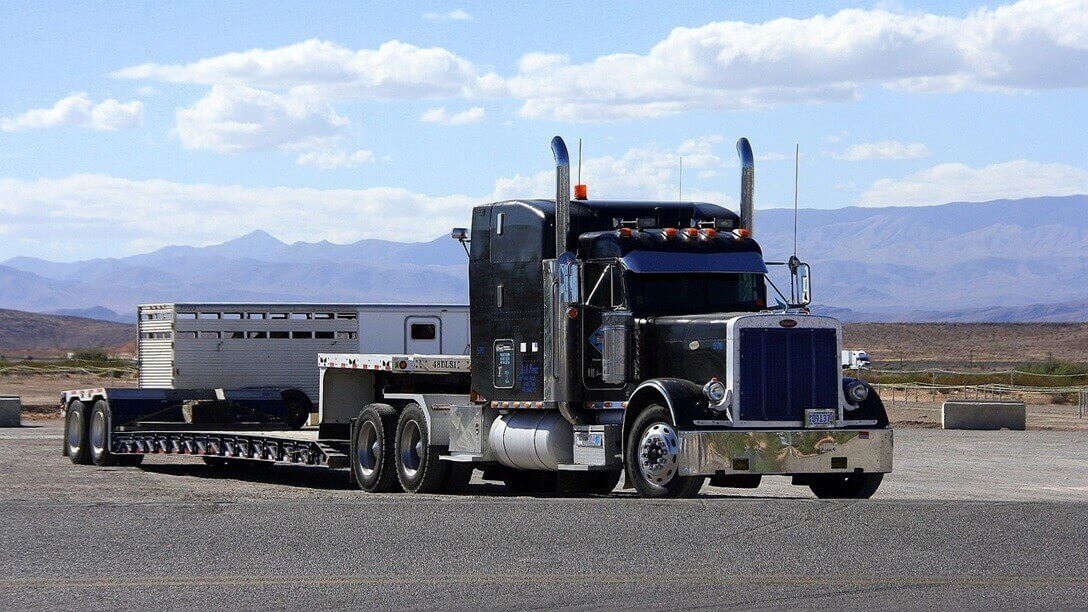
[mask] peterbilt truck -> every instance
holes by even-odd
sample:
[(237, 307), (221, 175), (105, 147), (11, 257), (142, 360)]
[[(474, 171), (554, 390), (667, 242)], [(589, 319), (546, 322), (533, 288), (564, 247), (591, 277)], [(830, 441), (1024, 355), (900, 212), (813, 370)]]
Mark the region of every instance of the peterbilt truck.
[(607, 494), (621, 481), (643, 497), (690, 497), (705, 484), (754, 489), (765, 475), (786, 476), (824, 498), (868, 498), (892, 468), (893, 434), (877, 391), (863, 381), (844, 376), (840, 366), (841, 326), (834, 318), (809, 314), (809, 266), (794, 257), (783, 263), (791, 278), (786, 294), (771, 282), (768, 265), (754, 236), (754, 158), (747, 139), (737, 141), (742, 165), (740, 214), (710, 203), (590, 200), (582, 184), (571, 199), (569, 157), (562, 138), (551, 141), (556, 167), (556, 199), (511, 200), (474, 207), (471, 227), (452, 231), (468, 252), (470, 338), (469, 355), (320, 354), (320, 425), (316, 431), (286, 432), (246, 429), (245, 414), (262, 411), (261, 398), (209, 394), (204, 404), (141, 406), (125, 401), (124, 392), (105, 389), (70, 391), (62, 397), (70, 415), (93, 413), (67, 432), (66, 453), (80, 461), (137, 463), (146, 454), (192, 454), (216, 466), (241, 461), (304, 463), (350, 468), (351, 478), (365, 491), (449, 492), (463, 488), (475, 470), (519, 493)]

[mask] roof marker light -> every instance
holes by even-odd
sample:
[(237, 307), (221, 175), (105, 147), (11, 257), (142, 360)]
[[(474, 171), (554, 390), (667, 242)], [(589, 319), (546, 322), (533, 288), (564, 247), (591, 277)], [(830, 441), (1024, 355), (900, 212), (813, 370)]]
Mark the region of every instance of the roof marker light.
[(701, 231), (707, 238), (716, 238), (718, 234), (717, 230), (713, 228), (706, 228)]
[(695, 228), (684, 228), (683, 231), (684, 235), (690, 238), (697, 238), (699, 231)]
[(667, 239), (676, 237), (678, 234), (678, 230), (675, 228), (666, 228), (662, 230), (663, 236)]
[(749, 238), (751, 235), (751, 231), (743, 228), (739, 228), (734, 230), (734, 234), (739, 238)]
[(631, 237), (632, 233), (632, 229), (627, 227), (619, 228), (617, 232), (619, 236), (624, 237)]

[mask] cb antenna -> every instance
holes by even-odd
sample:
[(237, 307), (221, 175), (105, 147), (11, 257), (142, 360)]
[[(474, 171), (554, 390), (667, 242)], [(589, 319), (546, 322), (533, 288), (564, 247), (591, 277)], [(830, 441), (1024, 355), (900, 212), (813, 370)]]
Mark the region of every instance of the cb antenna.
[(683, 175), (683, 156), (679, 156), (679, 188), (678, 201), (682, 201)]
[(793, 252), (793, 256), (796, 260), (797, 255), (798, 227), (798, 188), (799, 166), (799, 143), (795, 143), (795, 173), (794, 196)]
[(578, 153), (578, 165), (577, 184), (580, 185), (582, 184), (581, 178), (582, 156), (582, 138), (579, 138)]

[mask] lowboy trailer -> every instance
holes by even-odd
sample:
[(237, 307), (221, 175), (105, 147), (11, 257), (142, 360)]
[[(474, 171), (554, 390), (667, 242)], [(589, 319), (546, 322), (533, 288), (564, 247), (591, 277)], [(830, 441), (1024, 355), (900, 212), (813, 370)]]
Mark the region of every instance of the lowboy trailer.
[[(65, 450), (75, 463), (137, 463), (148, 454), (190, 454), (216, 465), (242, 460), (349, 467), (352, 479), (365, 491), (447, 492), (462, 488), (476, 468), (516, 492), (607, 494), (625, 473), (626, 483), (644, 497), (694, 496), (708, 478), (712, 485), (753, 488), (767, 475), (788, 476), (820, 497), (869, 498), (892, 467), (893, 435), (876, 389), (841, 372), (842, 331), (836, 319), (809, 314), (809, 266), (794, 257), (785, 263), (791, 274), (790, 298), (774, 287), (753, 230), (754, 157), (747, 139), (737, 141), (742, 167), (741, 214), (704, 202), (590, 201), (582, 184), (571, 201), (566, 145), (558, 136), (552, 141), (557, 187), (555, 200), (513, 200), (474, 207), (471, 229), (455, 229), (451, 236), (464, 244), (469, 257), (469, 355), (383, 354), (320, 354), (319, 428), (315, 431), (269, 432), (262, 419), (248, 417), (263, 412), (261, 391), (210, 391), (201, 399), (164, 397), (153, 405), (126, 397), (126, 390), (98, 389), (67, 392), (62, 398), (67, 409)], [(779, 294), (778, 307), (768, 308), (768, 283)]]

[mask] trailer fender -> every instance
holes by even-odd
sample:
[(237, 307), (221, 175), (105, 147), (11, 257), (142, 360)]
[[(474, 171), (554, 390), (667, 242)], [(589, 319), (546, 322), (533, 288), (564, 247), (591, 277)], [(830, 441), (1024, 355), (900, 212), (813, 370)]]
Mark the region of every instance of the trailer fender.
[(638, 386), (628, 399), (623, 421), (623, 440), (626, 440), (632, 426), (639, 414), (652, 405), (662, 405), (667, 408), (676, 427), (680, 429), (695, 429), (694, 419), (707, 408), (708, 402), (702, 391), (702, 387), (691, 381), (677, 378), (658, 378), (645, 381)]

